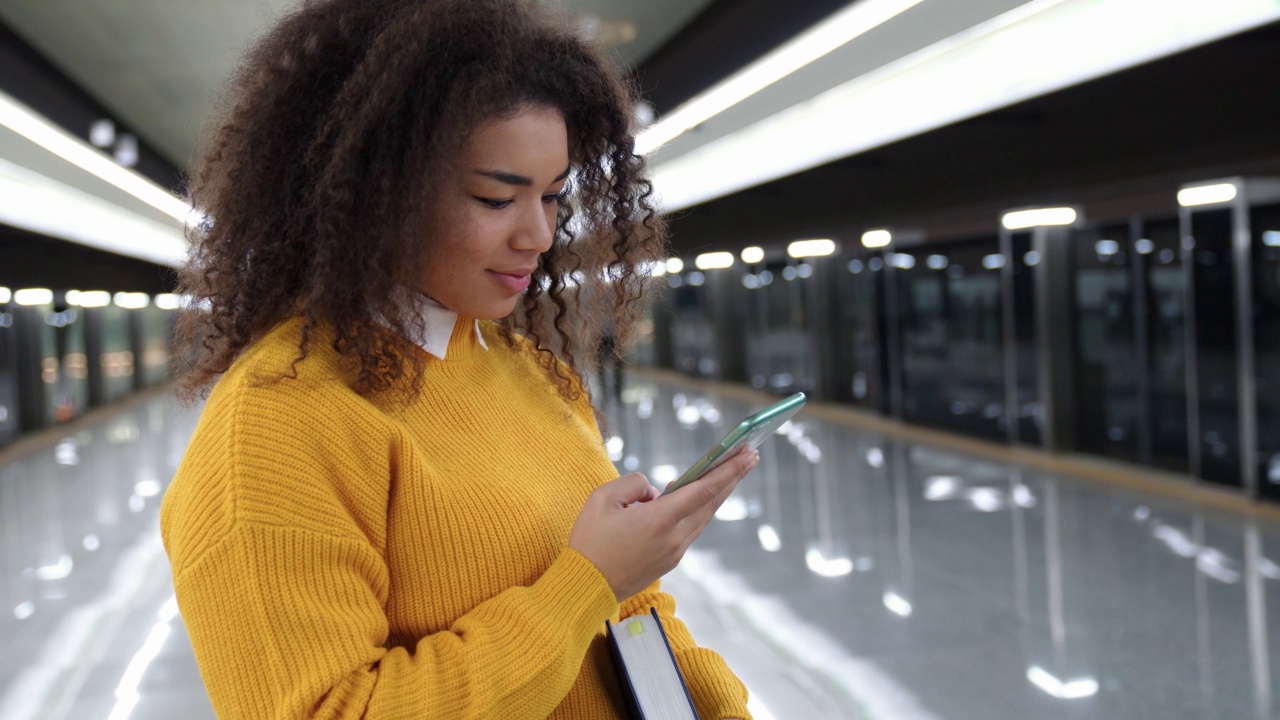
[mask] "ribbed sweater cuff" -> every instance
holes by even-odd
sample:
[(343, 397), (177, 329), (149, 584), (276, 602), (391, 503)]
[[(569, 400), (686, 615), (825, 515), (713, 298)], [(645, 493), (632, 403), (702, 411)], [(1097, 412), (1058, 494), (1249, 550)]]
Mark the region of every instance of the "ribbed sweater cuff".
[(739, 718), (747, 720), (751, 717), (747, 709), (747, 692), (744, 685), (732, 672), (719, 654), (706, 648), (695, 647), (678, 653), (678, 660), (699, 716), (703, 720), (719, 720), (723, 718)]
[(618, 602), (610, 585), (594, 564), (579, 552), (567, 547), (533, 586), (534, 592), (545, 599), (547, 606), (557, 608), (560, 615), (568, 627), (581, 629), (584, 633), (580, 640), (587, 642), (603, 627), (603, 622), (618, 611)]

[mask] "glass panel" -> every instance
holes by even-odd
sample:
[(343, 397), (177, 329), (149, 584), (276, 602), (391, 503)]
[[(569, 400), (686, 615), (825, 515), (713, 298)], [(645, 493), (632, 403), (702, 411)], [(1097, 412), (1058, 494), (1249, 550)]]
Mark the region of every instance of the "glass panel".
[(1184, 472), (1188, 470), (1187, 425), (1185, 312), (1185, 275), (1181, 260), (1179, 223), (1175, 218), (1145, 223), (1143, 235), (1136, 246), (1137, 253), (1146, 255), (1144, 279), (1149, 335), (1149, 367), (1150, 396), (1147, 405), (1151, 436), (1151, 461), (1154, 466)]
[(101, 308), (103, 316), (103, 335), (101, 352), (99, 358), (102, 368), (105, 399), (109, 402), (129, 395), (134, 389), (135, 360), (130, 337), (128, 310), (113, 306)]
[(981, 240), (898, 253), (891, 257), (898, 279), (899, 314), (902, 331), (904, 391), (904, 414), (910, 421), (957, 430), (970, 434), (1003, 440), (1004, 386), (1000, 312), (1000, 257), (996, 237)]
[[(836, 343), (836, 366), (841, 375), (839, 382), (841, 390), (839, 399), (885, 412), (889, 412), (887, 375), (882, 372), (881, 357), (885, 350), (883, 329), (884, 299), (883, 272), (873, 270), (870, 263), (872, 254), (859, 252), (842, 258), (843, 267), (838, 270), (840, 277), (837, 284), (839, 338)], [(882, 268), (883, 261), (876, 256), (874, 266)]]
[(1197, 360), (1198, 410), (1200, 429), (1201, 477), (1209, 481), (1231, 485), (1240, 485), (1239, 452), (1237, 346), (1234, 293), (1231, 210), (1224, 209), (1194, 212), (1191, 216), (1191, 235), (1193, 239), (1194, 302)]
[(760, 271), (743, 276), (748, 291), (747, 315), (751, 334), (747, 347), (746, 375), (754, 387), (780, 393), (788, 393), (800, 390), (813, 390), (816, 385), (814, 354), (810, 349), (812, 334), (810, 330), (808, 307), (813, 300), (810, 280), (815, 270), (810, 264), (773, 261), (755, 267)]
[(1043, 407), (1040, 401), (1038, 387), (1038, 352), (1036, 322), (1036, 285), (1034, 268), (1040, 261), (1038, 254), (1033, 252), (1031, 232), (1021, 232), (1012, 234), (1012, 258), (1006, 259), (1011, 263), (1013, 280), (1013, 314), (1017, 391), (1015, 411), (1018, 424), (1017, 438), (1021, 443), (1035, 445), (1041, 444), (1041, 424), (1043, 416)]
[(1134, 461), (1139, 460), (1139, 407), (1130, 248), (1130, 230), (1126, 224), (1080, 230), (1075, 237), (1076, 392), (1076, 432), (1078, 448), (1084, 451)]
[(48, 314), (44, 320), (54, 328), (57, 355), (60, 359), (60, 368), (55, 389), (55, 417), (58, 422), (63, 422), (79, 415), (86, 409), (88, 402), (88, 361), (85, 344), (85, 326), (80, 308), (68, 306), (61, 301), (54, 312)]
[(41, 405), (40, 418), (41, 428), (53, 425), (58, 418), (58, 381), (61, 374), (61, 358), (58, 352), (56, 330), (47, 320), (54, 310), (52, 305), (28, 308), (27, 321), (32, 324), (39, 355), (40, 401)]
[(687, 273), (683, 275), (668, 275), (669, 295), (673, 313), (671, 325), (673, 359), (675, 368), (688, 373), (713, 377), (717, 370), (713, 351), (714, 329), (711, 321), (704, 283), (691, 284), (690, 280), (706, 279), (702, 273)]
[(1257, 401), (1259, 469), (1258, 473), (1260, 493), (1268, 497), (1280, 497), (1280, 204), (1254, 208), (1251, 215), (1253, 263), (1254, 305), (1253, 311), (1257, 385), (1255, 394)]
[(13, 315), (6, 304), (0, 304), (0, 448), (16, 439), (18, 428), (18, 393), (16, 369), (16, 342)]

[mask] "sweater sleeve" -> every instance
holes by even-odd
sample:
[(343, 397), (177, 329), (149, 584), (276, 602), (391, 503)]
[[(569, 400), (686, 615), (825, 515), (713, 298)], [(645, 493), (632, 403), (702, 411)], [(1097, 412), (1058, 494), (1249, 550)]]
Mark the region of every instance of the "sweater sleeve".
[[(378, 486), (394, 473), (393, 440), (352, 422), (353, 413), (331, 409), (337, 425), (328, 428), (319, 412), (302, 423), (295, 412), (213, 397), (162, 505), (162, 532), (173, 566), (177, 597), (208, 692), (219, 717), (227, 720), (305, 718), (412, 718), (547, 717), (576, 682), (593, 637), (618, 606), (607, 581), (587, 558), (568, 548), (526, 586), (509, 587), (459, 616), (450, 627), (417, 639), (413, 645), (392, 644), (385, 606), (392, 580), (382, 549), (385, 539), (386, 496)], [(367, 483), (338, 481), (342, 478), (371, 478)]]
[(616, 606), (607, 585), (585, 557), (569, 549), (530, 587), (511, 588), (468, 612), (449, 629), (420, 639), (415, 648), (385, 647), (389, 628), (377, 595), (387, 570), (369, 546), (296, 528), (248, 524), (238, 528), (175, 579), (179, 603), (213, 704), (220, 718), (284, 719), (546, 717), (572, 687), (596, 629)]
[(624, 618), (647, 613), (651, 607), (656, 609), (689, 689), (699, 716), (703, 720), (719, 720), (724, 718), (751, 719), (747, 707), (748, 691), (719, 654), (712, 650), (697, 646), (685, 625), (675, 615), (675, 602), (672, 596), (660, 590), (660, 581), (656, 581), (643, 591), (623, 601), (619, 609), (620, 617)]

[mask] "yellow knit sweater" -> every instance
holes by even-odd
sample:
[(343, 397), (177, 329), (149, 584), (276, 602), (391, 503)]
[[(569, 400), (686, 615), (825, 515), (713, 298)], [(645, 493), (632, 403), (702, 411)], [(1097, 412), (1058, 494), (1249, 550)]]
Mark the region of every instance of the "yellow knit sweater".
[(527, 341), (513, 351), (490, 323), (481, 323), (488, 350), (478, 344), (472, 320), (458, 318), (445, 360), (429, 359), (421, 399), (409, 404), (381, 396), (366, 400), (349, 389), (334, 352), (314, 334), (309, 357), (297, 366), (297, 379), (268, 380), (289, 372), (300, 338), (300, 320), (286, 321), (249, 349), (214, 388), (179, 471), (164, 497), (161, 524), (181, 610), (213, 705), (221, 718), (413, 718), (619, 718), (625, 715), (603, 637), (603, 623), (658, 608), (702, 719), (747, 717), (745, 689), (716, 653), (696, 646), (657, 583), (619, 605), (597, 567), (566, 544), (575, 517), (592, 489), (615, 477), (587, 400), (567, 404), (543, 374)]

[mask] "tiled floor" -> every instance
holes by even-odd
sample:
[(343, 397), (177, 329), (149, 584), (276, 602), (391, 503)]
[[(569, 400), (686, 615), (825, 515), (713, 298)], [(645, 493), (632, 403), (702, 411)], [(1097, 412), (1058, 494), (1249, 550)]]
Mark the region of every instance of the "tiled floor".
[[(762, 449), (763, 461), (666, 582), (698, 639), (722, 652), (752, 690), (756, 718), (1026, 719), (1045, 718), (1248, 720), (1274, 717), (1280, 622), (1280, 527), (1164, 499), (1141, 497), (1101, 485), (996, 464), (814, 420), (803, 415)], [(172, 595), (167, 564), (156, 533), (157, 502), (194, 425), (195, 415), (158, 398), (0, 470), (0, 720), (212, 718)], [(631, 383), (609, 411), (618, 466), (669, 480), (752, 408), (742, 401), (643, 380)]]

